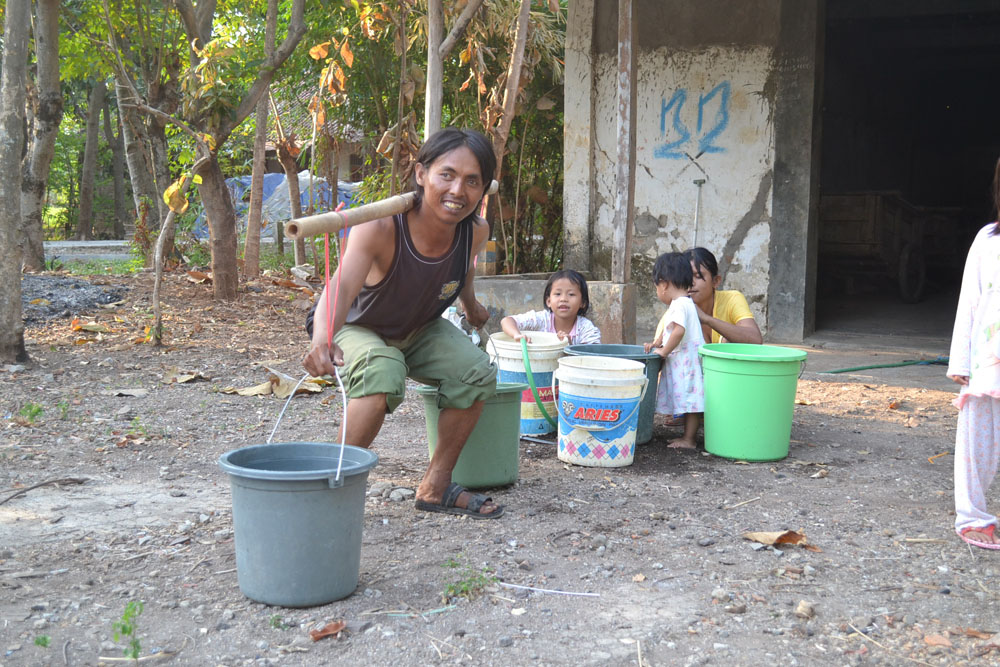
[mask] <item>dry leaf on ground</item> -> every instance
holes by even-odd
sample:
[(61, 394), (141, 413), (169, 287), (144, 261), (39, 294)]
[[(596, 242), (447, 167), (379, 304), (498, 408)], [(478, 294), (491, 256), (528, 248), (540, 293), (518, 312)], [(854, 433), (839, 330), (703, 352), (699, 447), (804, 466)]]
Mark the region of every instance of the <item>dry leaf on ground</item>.
[(200, 371), (194, 370), (181, 370), (176, 367), (172, 367), (167, 370), (162, 379), (162, 383), (166, 384), (175, 383), (183, 383), (195, 380), (211, 380), (211, 378)]
[(346, 623), (342, 619), (337, 621), (332, 621), (319, 630), (311, 630), (309, 634), (314, 642), (329, 636), (338, 636), (346, 627)]
[(924, 642), (931, 646), (948, 647), (952, 647), (951, 641), (942, 635), (936, 634), (924, 635)]
[(810, 550), (819, 551), (820, 549), (809, 544), (804, 533), (788, 530), (784, 531), (779, 531), (743, 532), (742, 537), (749, 540), (772, 546), (785, 544), (790, 545), (800, 545)]

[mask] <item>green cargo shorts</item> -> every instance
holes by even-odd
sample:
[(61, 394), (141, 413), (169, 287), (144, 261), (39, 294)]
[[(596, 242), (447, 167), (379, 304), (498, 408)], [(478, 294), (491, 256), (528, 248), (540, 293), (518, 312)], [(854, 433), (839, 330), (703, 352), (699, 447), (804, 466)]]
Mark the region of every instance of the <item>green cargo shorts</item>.
[(379, 394), (386, 394), (387, 412), (391, 413), (403, 401), (406, 377), (438, 388), (438, 404), (440, 408), (469, 408), (474, 402), (494, 397), (496, 387), (496, 367), (490, 363), (489, 357), (452, 323), (442, 318), (435, 319), (403, 340), (388, 340), (360, 325), (345, 325), (336, 334), (334, 339), (344, 352), (345, 365), (340, 372), (348, 397), (355, 398)]

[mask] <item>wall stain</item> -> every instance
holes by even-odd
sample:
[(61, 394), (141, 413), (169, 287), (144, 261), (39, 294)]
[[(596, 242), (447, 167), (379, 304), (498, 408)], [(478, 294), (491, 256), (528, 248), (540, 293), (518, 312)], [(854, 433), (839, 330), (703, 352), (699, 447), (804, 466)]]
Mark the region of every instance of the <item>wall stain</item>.
[[(761, 179), (757, 194), (751, 207), (744, 215), (736, 226), (717, 259), (719, 260), (719, 274), (724, 279), (730, 268), (731, 262), (737, 251), (743, 244), (751, 228), (761, 222), (771, 223), (771, 218), (767, 213), (767, 205), (771, 190), (773, 175), (773, 170), (768, 170)], [(740, 269), (739, 265), (734, 265), (734, 271)]]

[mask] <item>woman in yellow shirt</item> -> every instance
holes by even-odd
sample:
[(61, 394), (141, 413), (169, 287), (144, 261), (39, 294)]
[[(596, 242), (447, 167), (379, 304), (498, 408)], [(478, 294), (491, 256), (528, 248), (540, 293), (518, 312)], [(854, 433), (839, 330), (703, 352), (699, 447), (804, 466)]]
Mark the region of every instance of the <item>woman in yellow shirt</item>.
[(762, 344), (762, 335), (744, 296), (737, 290), (717, 290), (722, 280), (718, 273), (718, 264), (715, 256), (708, 249), (697, 247), (684, 252), (691, 262), (694, 278), (689, 294), (697, 307), (705, 339), (714, 343), (720, 342)]

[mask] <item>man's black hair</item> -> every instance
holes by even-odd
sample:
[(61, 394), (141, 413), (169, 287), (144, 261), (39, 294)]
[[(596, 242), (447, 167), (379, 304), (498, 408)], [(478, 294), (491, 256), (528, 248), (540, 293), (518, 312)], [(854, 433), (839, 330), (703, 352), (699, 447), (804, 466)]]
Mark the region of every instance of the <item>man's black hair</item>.
[[(495, 177), (496, 167), (496, 158), (489, 140), (480, 132), (473, 130), (448, 127), (433, 134), (421, 147), (416, 155), (415, 162), (422, 164), (425, 169), (430, 167), (433, 162), (443, 155), (462, 146), (468, 147), (478, 161), (481, 173), (484, 194)], [(411, 187), (422, 199), (423, 193), (423, 187), (416, 183), (416, 176), (415, 171), (411, 176)]]

